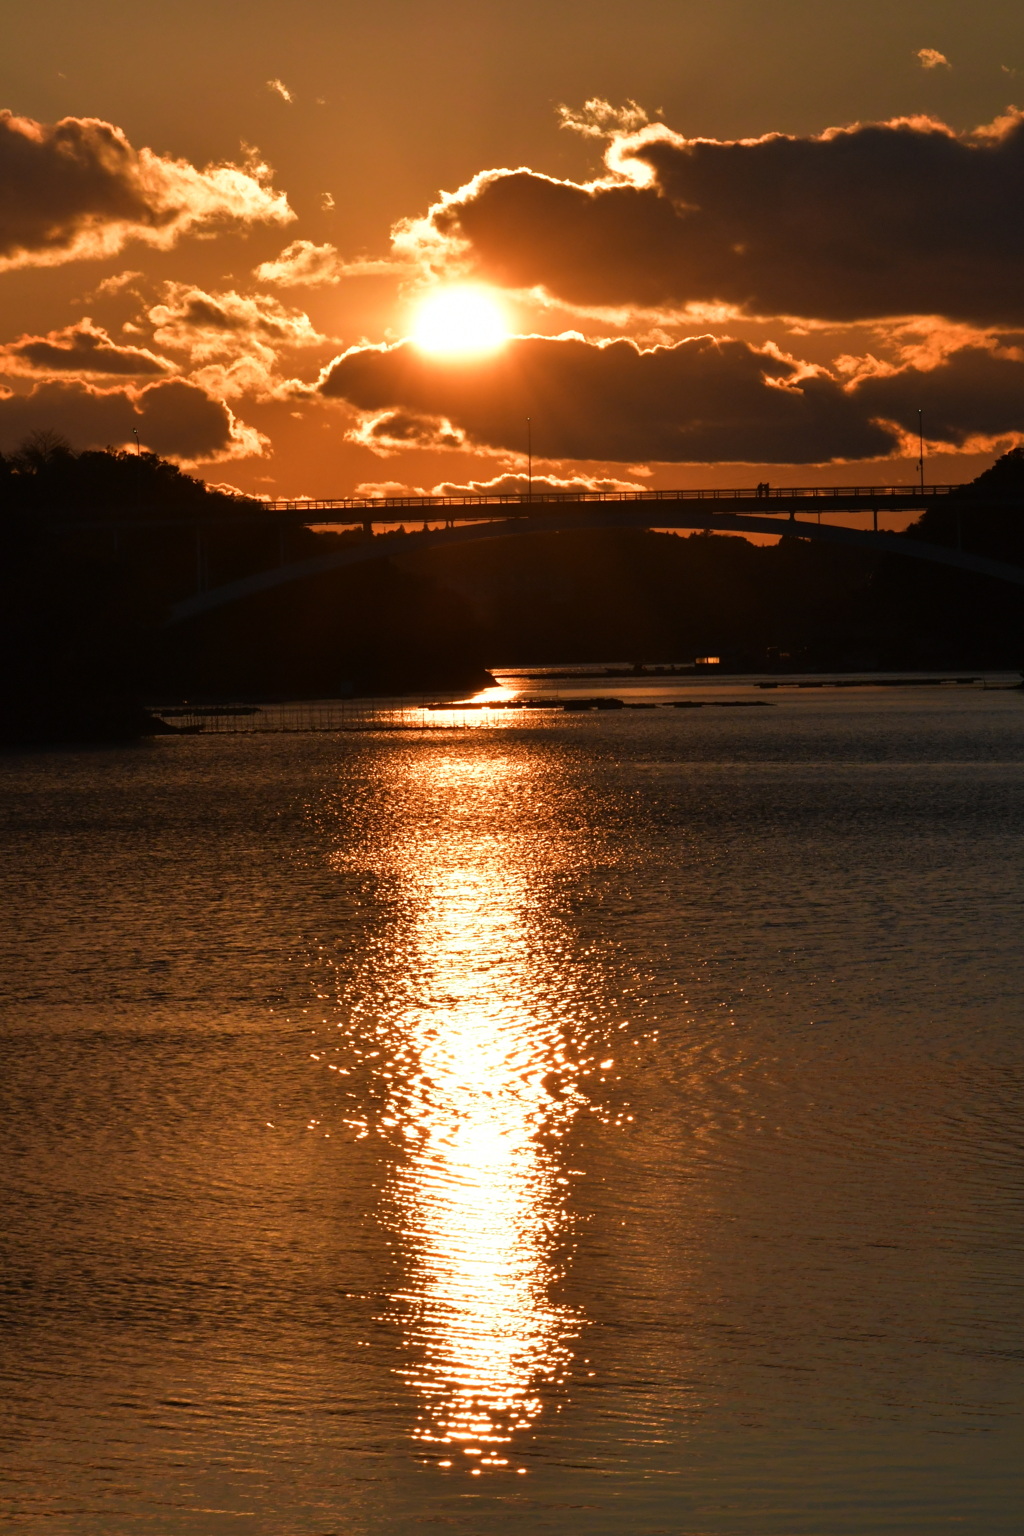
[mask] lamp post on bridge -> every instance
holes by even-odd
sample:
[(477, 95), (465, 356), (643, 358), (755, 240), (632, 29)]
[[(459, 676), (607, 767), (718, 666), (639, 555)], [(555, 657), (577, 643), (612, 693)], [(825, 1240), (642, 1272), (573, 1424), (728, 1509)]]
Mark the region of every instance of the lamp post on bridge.
[[(919, 420), (919, 457), (918, 461), (919, 481), (919, 491), (923, 495), (925, 488), (925, 465), (923, 427), (923, 411), (919, 408), (917, 413)], [(962, 550), (962, 533), (961, 510), (958, 504), (955, 511), (956, 532), (956, 546), (957, 550)]]
[(532, 504), (532, 417), (526, 417), (527, 432), (528, 464), (528, 502)]

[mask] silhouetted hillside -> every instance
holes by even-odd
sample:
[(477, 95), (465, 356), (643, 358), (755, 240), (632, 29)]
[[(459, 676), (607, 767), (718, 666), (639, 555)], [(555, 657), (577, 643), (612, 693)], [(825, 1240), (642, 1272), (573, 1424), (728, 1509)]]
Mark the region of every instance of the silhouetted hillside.
[(988, 495), (999, 497), (1024, 495), (1024, 450), (1018, 447), (1000, 457), (991, 467), (949, 498), (942, 498), (926, 511), (909, 532), (911, 536), (1024, 565), (1024, 516), (1019, 506), (968, 506), (973, 499)]
[(473, 689), (486, 681), (480, 635), (465, 604), (424, 575), (402, 573), (383, 562), (277, 590), (188, 625), (166, 629), (169, 604), (194, 591), (200, 575), (208, 586), (323, 551), (349, 535), (320, 535), (259, 520), (259, 504), (221, 495), (151, 455), (72, 452), (57, 439), (40, 436), (0, 462), (0, 646), (8, 663), (0, 706), (0, 742), (112, 739), (138, 734), (145, 726), (144, 703), (155, 699), (430, 691)]
[(38, 433), (26, 440), (15, 454), (0, 457), (0, 516), (9, 519), (40, 514), (79, 519), (153, 519), (191, 516), (236, 518), (258, 507), (258, 502), (210, 489), (203, 481), (186, 475), (177, 466), (148, 452), (139, 454), (115, 450), (74, 452), (56, 433)]
[[(787, 537), (771, 547), (736, 537), (699, 533), (684, 537), (631, 530), (529, 535), (384, 559), (295, 582), (168, 630), (168, 605), (197, 589), (325, 550), (364, 533), (318, 534), (261, 520), (259, 504), (217, 493), (149, 454), (72, 453), (58, 441), (43, 438), (0, 462), (0, 639), (7, 665), (0, 735), (11, 741), (137, 733), (144, 701), (469, 690), (486, 681), (485, 667), (556, 661), (685, 661), (711, 653), (736, 670), (1018, 667), (1024, 660), (1024, 589), (923, 562)], [(968, 496), (940, 501), (921, 518), (911, 535), (1024, 564), (1021, 518), (1015, 508), (974, 508)], [(1024, 480), (1024, 454), (1015, 449), (978, 480), (979, 489), (1016, 491)]]

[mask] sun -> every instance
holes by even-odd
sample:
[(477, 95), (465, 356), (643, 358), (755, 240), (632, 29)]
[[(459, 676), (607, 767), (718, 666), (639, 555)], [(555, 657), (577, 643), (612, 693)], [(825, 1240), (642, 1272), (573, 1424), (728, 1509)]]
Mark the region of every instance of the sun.
[(501, 347), (509, 338), (508, 322), (501, 305), (483, 289), (469, 286), (453, 286), (436, 291), (423, 300), (417, 311), (412, 334), (413, 341), (422, 350), (435, 355), (460, 356), (489, 353)]

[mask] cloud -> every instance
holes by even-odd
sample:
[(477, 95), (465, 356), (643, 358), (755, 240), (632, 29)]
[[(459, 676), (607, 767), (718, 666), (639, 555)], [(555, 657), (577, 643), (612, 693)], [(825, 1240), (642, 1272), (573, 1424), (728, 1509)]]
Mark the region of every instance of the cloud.
[(516, 338), (497, 356), (454, 363), (430, 357), (411, 345), (350, 349), (325, 372), (321, 391), (368, 413), (355, 439), (379, 451), (446, 446), (445, 432), (469, 449), (515, 452), (522, 464), (526, 416), (531, 416), (534, 453), (547, 459), (614, 462), (735, 463), (822, 463), (903, 454), (923, 409), (928, 440), (966, 451), (972, 442), (1012, 436), (1023, 427), (1024, 365), (1014, 352), (968, 345), (925, 368), (885, 366), (844, 379), (789, 358), (773, 347), (702, 337), (643, 350), (627, 339), (598, 344), (578, 338)]
[(919, 60), (921, 67), (927, 70), (932, 70), (938, 68), (951, 68), (949, 61), (942, 53), (932, 48), (923, 48), (916, 51), (915, 57)]
[(194, 361), (200, 361), (256, 343), (271, 348), (323, 345), (327, 338), (317, 332), (305, 312), (287, 308), (271, 295), (242, 294), (232, 290), (211, 293), (194, 285), (171, 282), (166, 285), (166, 302), (155, 305), (148, 312), (157, 342), (167, 347), (186, 350)]
[(97, 326), (87, 317), (77, 323), (43, 336), (26, 336), (0, 349), (0, 371), (16, 374), (54, 374), (69, 373), (106, 376), (164, 376), (172, 371), (170, 363), (144, 348), (121, 345), (113, 341), (105, 330)]
[(326, 345), (328, 338), (320, 334), (303, 311), (286, 307), (272, 295), (242, 294), (232, 290), (212, 293), (191, 284), (170, 282), (165, 285), (165, 301), (152, 306), (148, 312), (155, 343), (162, 348), (186, 353), (192, 367), (201, 370), (192, 377), (211, 393), (223, 399), (248, 394), (265, 399), (276, 398), (304, 388), (297, 381), (280, 375), (279, 366), (282, 353)]
[(364, 498), (381, 499), (389, 497), (402, 497), (426, 494), (422, 487), (411, 487), (404, 482), (392, 481), (377, 482), (373, 481), (361, 482), (356, 486), (353, 493), (354, 497)]
[(166, 250), (184, 234), (224, 224), (285, 223), (294, 217), (284, 195), (270, 189), (270, 168), (256, 161), (244, 167), (226, 162), (199, 169), (187, 161), (159, 155), (147, 148), (135, 149), (120, 129), (100, 119), (68, 117), (51, 126), (0, 111), (0, 271), (27, 266), (51, 266), (74, 260), (109, 258), (119, 253), (128, 242), (135, 239)]
[(488, 480), (471, 480), (467, 482), (442, 481), (426, 491), (420, 486), (413, 486), (401, 481), (366, 481), (356, 486), (353, 494), (357, 497), (378, 498), (431, 495), (448, 497), (467, 496), (527, 495), (531, 488), (534, 494), (565, 492), (588, 492), (637, 491), (645, 488), (637, 482), (583, 475), (561, 477), (549, 474), (535, 474), (531, 482), (526, 473), (505, 473)]
[(373, 447), (375, 438), (389, 448), (420, 446), (420, 423), (443, 422), (454, 437), (464, 433), (466, 446), (523, 453), (526, 418), (531, 417), (534, 453), (547, 459), (632, 462), (641, 459), (669, 462), (814, 462), (871, 457), (892, 451), (896, 434), (868, 419), (849, 391), (829, 376), (803, 368), (772, 350), (704, 336), (643, 351), (628, 339), (596, 344), (569, 336), (561, 338), (519, 337), (494, 356), (455, 362), (429, 356), (410, 343), (348, 350), (324, 374), (321, 391), (375, 415), (360, 440)]
[(253, 270), (258, 281), (272, 283), (282, 287), (335, 285), (347, 277), (391, 275), (409, 270), (404, 261), (362, 259), (351, 262), (344, 261), (334, 246), (328, 243), (317, 245), (310, 241), (301, 239), (293, 242), (284, 249), (277, 258), (262, 263)]
[(40, 383), (30, 394), (12, 394), (0, 399), (0, 449), (7, 451), (32, 431), (52, 429), (68, 439), (76, 449), (134, 445), (136, 428), (143, 448), (184, 463), (219, 461), (262, 454), (267, 443), (257, 431), (238, 421), (223, 403), (212, 399), (196, 385), (176, 380), (138, 388), (103, 390), (80, 381)]
[(144, 274), (138, 269), (129, 269), (119, 273), (110, 275), (99, 282), (84, 301), (94, 298), (111, 296), (126, 288), (132, 283), (143, 278)]
[(965, 451), (978, 439), (993, 440), (1020, 434), (1024, 426), (1024, 364), (1012, 354), (969, 345), (946, 357), (941, 364), (921, 371), (910, 368), (866, 378), (856, 386), (855, 395), (864, 410), (900, 426), (909, 439), (916, 439), (919, 408), (922, 412), (926, 439)]
[[(382, 457), (409, 448), (432, 449), (457, 449), (465, 446), (465, 434), (444, 418), (400, 409), (393, 409), (365, 416), (346, 433), (347, 440), (369, 449)], [(329, 395), (336, 392), (325, 390)]]
[(576, 132), (585, 137), (599, 139), (634, 134), (649, 124), (647, 112), (633, 100), (629, 99), (624, 106), (616, 108), (603, 98), (589, 98), (581, 109), (575, 109), (563, 104), (557, 109), (561, 127)]
[(870, 351), (834, 356), (829, 365), (830, 371), (856, 383), (869, 376), (889, 376), (899, 373), (926, 372), (939, 366), (956, 354), (971, 351), (983, 352), (1014, 362), (1024, 362), (1024, 335), (1010, 331), (993, 331), (935, 317), (917, 317), (911, 320), (886, 322), (872, 328), (873, 338), (879, 345), (880, 356)]
[(485, 481), (472, 480), (464, 483), (443, 482), (434, 486), (430, 494), (444, 496), (459, 496), (518, 495), (566, 492), (576, 493), (585, 492), (605, 493), (617, 491), (637, 491), (645, 489), (640, 483), (612, 478), (578, 475), (566, 478), (548, 474), (534, 474), (531, 480), (526, 473), (506, 473)]
[(280, 79), (275, 78), (270, 80), (266, 81), (266, 88), (273, 93), (278, 95), (282, 100), (289, 104), (293, 103), (293, 96), (291, 92)]
[(286, 247), (277, 258), (263, 262), (253, 270), (258, 281), (273, 283), (283, 287), (328, 285), (339, 282), (343, 269), (343, 263), (335, 247), (328, 243), (319, 246), (308, 240), (296, 240)]
[(843, 322), (928, 314), (992, 325), (1024, 323), (1024, 114), (1013, 111), (984, 128), (963, 136), (928, 118), (851, 126), (804, 138), (776, 134), (749, 140), (686, 139), (657, 123), (625, 135), (612, 128), (605, 177), (588, 184), (557, 180), (525, 169), (484, 171), (454, 194), (445, 194), (423, 219), (403, 222), (392, 232), (396, 254), (510, 288), (542, 290), (562, 303), (588, 308), (678, 311), (692, 305), (721, 305), (725, 312)]

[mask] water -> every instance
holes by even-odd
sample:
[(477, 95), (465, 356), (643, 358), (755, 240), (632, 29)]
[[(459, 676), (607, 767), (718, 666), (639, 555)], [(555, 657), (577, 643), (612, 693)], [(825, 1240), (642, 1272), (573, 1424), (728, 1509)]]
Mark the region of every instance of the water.
[(512, 718), (493, 728), (378, 735), (160, 739), (131, 749), (8, 755), (3, 777), (3, 1376), (0, 1511), (14, 1530), (58, 1536), (393, 1536), (413, 1530), (774, 1536), (1021, 1530), (1022, 834), (1024, 827), (1024, 703), (1019, 692), (907, 689), (769, 696), (773, 707)]

